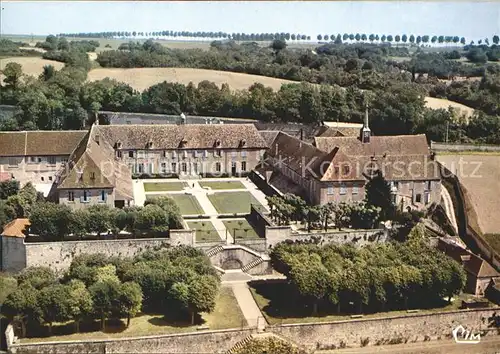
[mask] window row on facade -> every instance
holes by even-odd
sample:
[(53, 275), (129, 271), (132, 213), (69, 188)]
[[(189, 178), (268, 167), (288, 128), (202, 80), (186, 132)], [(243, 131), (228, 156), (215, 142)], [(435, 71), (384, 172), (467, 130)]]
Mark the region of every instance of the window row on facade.
[[(156, 172), (153, 163), (139, 163), (129, 164), (129, 168), (133, 174), (137, 174), (148, 173), (152, 174), (157, 172), (162, 174), (173, 173), (191, 173), (196, 174), (206, 172), (227, 172), (223, 170), (223, 164), (220, 162), (216, 162), (210, 163), (210, 167), (203, 163), (173, 162), (169, 163), (165, 162), (160, 162), (158, 170)], [(231, 171), (233, 174), (239, 172), (247, 172), (247, 161), (240, 161), (239, 164), (235, 161), (231, 161)]]
[[(219, 149), (215, 149), (213, 150), (188, 150), (176, 151), (178, 150), (171, 151), (165, 150), (160, 152), (160, 156), (164, 158), (169, 158), (173, 160), (182, 158), (186, 159), (190, 157), (197, 158), (207, 158), (212, 155), (214, 157), (223, 157), (223, 150)], [(119, 159), (123, 157), (124, 153), (130, 158), (147, 158), (153, 152), (145, 150), (127, 150), (129, 151), (116, 150), (116, 155)], [(240, 150), (238, 151), (231, 151), (226, 154), (230, 155), (233, 158), (241, 157), (242, 159), (247, 157), (247, 150)], [(154, 157), (157, 155), (153, 153)]]

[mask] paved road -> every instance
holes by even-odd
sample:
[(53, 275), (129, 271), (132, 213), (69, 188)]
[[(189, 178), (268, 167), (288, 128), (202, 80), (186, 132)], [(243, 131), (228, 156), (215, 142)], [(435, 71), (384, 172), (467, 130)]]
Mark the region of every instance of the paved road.
[(364, 354), (373, 353), (416, 354), (500, 354), (500, 335), (491, 335), (481, 338), (481, 343), (475, 344), (458, 344), (453, 340), (430, 341), (428, 342), (410, 343), (397, 345), (371, 346), (355, 349), (346, 349), (327, 351), (317, 351), (316, 354), (338, 354)]

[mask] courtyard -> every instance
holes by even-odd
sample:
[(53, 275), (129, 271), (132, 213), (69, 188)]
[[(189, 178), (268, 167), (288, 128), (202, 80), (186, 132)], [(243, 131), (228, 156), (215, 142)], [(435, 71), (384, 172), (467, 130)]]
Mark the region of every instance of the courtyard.
[[(259, 237), (253, 228), (244, 217), (250, 212), (250, 206), (253, 205), (263, 212), (267, 212), (268, 208), (265, 194), (260, 190), (247, 178), (229, 177), (231, 178), (212, 178), (181, 180), (177, 179), (158, 179), (136, 180), (134, 184), (134, 193), (135, 205), (140, 206), (148, 199), (161, 196), (167, 196), (173, 199), (179, 207), (181, 214), (186, 220), (187, 227), (196, 230), (196, 242), (223, 242), (232, 243), (235, 239), (253, 239)], [(220, 219), (220, 215), (225, 215), (224, 220)]]

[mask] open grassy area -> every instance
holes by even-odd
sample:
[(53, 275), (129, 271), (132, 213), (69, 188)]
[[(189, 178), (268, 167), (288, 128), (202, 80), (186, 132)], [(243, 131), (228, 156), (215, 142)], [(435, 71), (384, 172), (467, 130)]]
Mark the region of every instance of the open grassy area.
[(204, 188), (208, 187), (214, 190), (238, 189), (245, 189), (245, 187), (242, 182), (238, 181), (230, 180), (226, 181), (207, 181), (199, 182), (200, 186)]
[(220, 192), (212, 194), (207, 196), (219, 214), (224, 214), (245, 213), (249, 213), (251, 204), (255, 204), (262, 207), (262, 205), (255, 199), (251, 193), (246, 191), (244, 192)]
[(208, 220), (204, 221), (193, 221), (187, 222), (188, 228), (196, 230), (196, 242), (213, 242), (222, 241), (219, 235), (214, 227), (212, 222)]
[(257, 234), (253, 228), (246, 219), (232, 219), (230, 220), (223, 220), (224, 225), (232, 237), (239, 239), (252, 239), (259, 238), (258, 234)]
[[(256, 281), (249, 283), (251, 293), (267, 321), (270, 325), (277, 324), (300, 323), (323, 322), (347, 320), (351, 319), (351, 315), (355, 314), (355, 310), (348, 314), (345, 313), (335, 314), (335, 310), (325, 311), (320, 308), (317, 316), (312, 316), (312, 308), (301, 305), (293, 295), (294, 292), (285, 281), (275, 280), (273, 281)], [(462, 294), (450, 303), (444, 301), (434, 307), (423, 309), (419, 309), (419, 313), (427, 313), (447, 311), (451, 311), (459, 309), (464, 299), (470, 299), (474, 296), (470, 294)], [(406, 310), (394, 310), (383, 312), (363, 312), (363, 318), (395, 317), (399, 316), (410, 315)]]
[(195, 197), (191, 195), (187, 194), (148, 194), (146, 199), (162, 196), (167, 196), (173, 199), (180, 208), (181, 215), (200, 215), (204, 214), (204, 211)]
[[(20, 343), (29, 343), (47, 341), (65, 341), (131, 337), (164, 334), (187, 332), (196, 332), (198, 326), (202, 325), (207, 326), (210, 330), (234, 328), (239, 328), (246, 326), (246, 322), (231, 288), (222, 287), (216, 305), (215, 310), (211, 313), (202, 313), (200, 318), (196, 318), (197, 322), (194, 326), (187, 322), (173, 322), (167, 319), (162, 315), (143, 314), (131, 319), (130, 325), (127, 329), (125, 326), (126, 321), (108, 321), (105, 332), (99, 331), (99, 325), (98, 320), (89, 326), (81, 326), (81, 333), (68, 334), (73, 332), (74, 326), (72, 322), (67, 324), (59, 325), (54, 325), (53, 330), (55, 335), (50, 337), (43, 337), (23, 338)], [(40, 329), (47, 331), (46, 327)]]
[(188, 187), (186, 182), (175, 181), (173, 182), (144, 182), (144, 188), (145, 192), (149, 192), (170, 191), (182, 191), (184, 187)]

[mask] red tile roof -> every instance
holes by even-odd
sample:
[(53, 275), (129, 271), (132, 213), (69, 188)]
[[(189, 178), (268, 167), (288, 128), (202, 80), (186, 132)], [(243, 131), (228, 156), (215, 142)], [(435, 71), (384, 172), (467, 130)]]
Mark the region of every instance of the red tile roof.
[(5, 225), (4, 230), (3, 228), (2, 236), (11, 237), (25, 238), (25, 231), (30, 225), (30, 221), (26, 218), (18, 218), (14, 220)]

